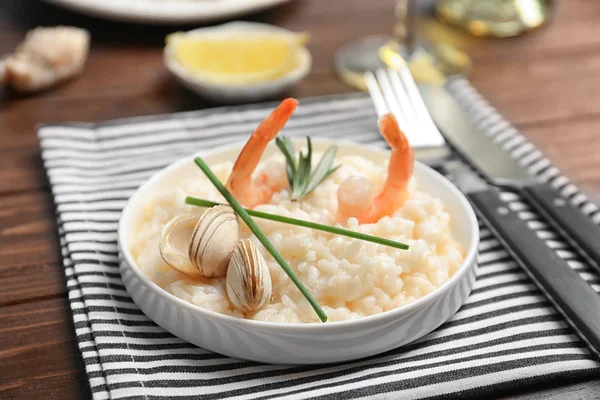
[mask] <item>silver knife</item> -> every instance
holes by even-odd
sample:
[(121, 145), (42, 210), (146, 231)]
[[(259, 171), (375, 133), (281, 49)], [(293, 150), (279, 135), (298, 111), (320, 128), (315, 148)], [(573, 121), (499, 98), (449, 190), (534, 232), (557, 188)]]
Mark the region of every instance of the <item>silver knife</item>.
[(570, 242), (587, 258), (592, 260), (591, 264), (600, 271), (600, 227), (547, 184), (537, 181), (504, 150), (476, 125), (449, 93), (443, 87), (421, 86), (420, 91), (431, 116), (443, 135), (452, 147), (459, 153), (491, 183), (497, 187), (510, 189), (518, 192)]
[(600, 355), (600, 296), (585, 280), (539, 238), (533, 230), (529, 229), (525, 221), (520, 218), (518, 211), (510, 209), (502, 199), (498, 189), (491, 187), (473, 171), (461, 161), (455, 160), (446, 162), (443, 167), (444, 171), (465, 194), (479, 213), (479, 217), (486, 221), (488, 226), (505, 247), (521, 264), (526, 272), (543, 292), (547, 294), (547, 298), (561, 311), (571, 325), (590, 346), (595, 353)]

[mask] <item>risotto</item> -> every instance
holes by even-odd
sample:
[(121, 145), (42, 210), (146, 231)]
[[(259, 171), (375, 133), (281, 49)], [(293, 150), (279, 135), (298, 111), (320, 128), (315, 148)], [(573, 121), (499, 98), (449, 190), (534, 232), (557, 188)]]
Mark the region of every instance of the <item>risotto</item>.
[[(349, 320), (380, 313), (408, 304), (433, 291), (449, 279), (462, 264), (464, 257), (462, 248), (452, 237), (450, 231), (450, 217), (440, 200), (418, 190), (418, 182), (413, 178), (409, 185), (409, 198), (390, 216), (383, 217), (375, 223), (361, 224), (353, 217), (341, 222), (337, 220), (337, 189), (349, 176), (362, 176), (369, 179), (376, 187), (382, 185), (387, 175), (387, 159), (377, 164), (358, 156), (341, 156), (335, 161), (342, 166), (306, 196), (297, 201), (292, 201), (286, 185), (287, 180), (285, 159), (280, 153), (262, 159), (257, 170), (267, 181), (285, 187), (274, 194), (268, 203), (256, 206), (255, 210), (332, 225), (405, 243), (410, 246), (409, 250), (400, 250), (368, 242), (278, 222), (254, 219), (275, 247), (321, 306), (331, 321)], [(226, 202), (200, 170), (197, 175), (181, 182), (177, 189), (164, 192), (149, 200), (135, 230), (130, 250), (140, 269), (154, 282), (168, 292), (196, 306), (237, 317), (265, 321), (295, 323), (320, 321), (307, 301), (273, 258), (260, 247), (267, 261), (272, 283), (272, 294), (266, 305), (257, 311), (244, 314), (233, 306), (227, 295), (224, 277), (214, 278), (192, 277), (179, 273), (164, 262), (160, 255), (158, 242), (163, 226), (174, 216), (184, 213), (200, 215), (205, 209), (188, 205), (184, 202), (186, 196), (193, 196), (219, 202)], [(233, 165), (232, 161), (210, 166), (221, 181), (227, 180)], [(251, 237), (260, 246), (245, 225), (240, 223), (241, 237)]]

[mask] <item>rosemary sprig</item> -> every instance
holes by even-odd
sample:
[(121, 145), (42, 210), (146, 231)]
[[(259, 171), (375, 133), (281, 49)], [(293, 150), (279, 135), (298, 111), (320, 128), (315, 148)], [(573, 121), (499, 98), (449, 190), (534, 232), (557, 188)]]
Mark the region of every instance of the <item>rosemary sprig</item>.
[(333, 145), (327, 149), (314, 170), (312, 170), (312, 143), (310, 137), (306, 136), (307, 142), (307, 153), (299, 152), (298, 162), (296, 159), (294, 146), (290, 138), (286, 136), (276, 138), (276, 143), (278, 147), (284, 155), (286, 160), (286, 168), (291, 195), (290, 196), (292, 200), (298, 200), (305, 196), (317, 187), (320, 183), (337, 170), (339, 166), (331, 168), (336, 155), (337, 147)]
[(274, 247), (266, 236), (251, 218), (247, 212), (235, 198), (229, 192), (214, 174), (205, 162), (199, 156), (193, 160), (200, 168), (210, 181), (247, 225), (252, 232), (281, 267), (307, 300), (322, 322), (327, 322), (327, 316), (321, 307), (309, 292), (286, 262)]
[[(406, 250), (410, 247), (406, 244), (379, 237), (365, 234), (341, 228), (293, 218), (249, 209), (244, 209), (248, 214), (254, 217), (283, 223), (305, 227), (317, 230), (340, 235), (349, 237), (370, 242), (403, 250)], [(206, 200), (188, 196), (185, 200), (186, 205), (187, 204), (208, 208), (222, 204)]]

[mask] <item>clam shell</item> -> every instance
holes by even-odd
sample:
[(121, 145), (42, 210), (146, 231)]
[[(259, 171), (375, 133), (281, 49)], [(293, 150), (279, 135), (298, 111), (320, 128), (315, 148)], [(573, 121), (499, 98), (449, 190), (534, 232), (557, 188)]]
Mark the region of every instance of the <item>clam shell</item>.
[(272, 291), (272, 284), (268, 266), (264, 257), (250, 239), (241, 239), (238, 244), (229, 263), (226, 280), (226, 291), (231, 302), (236, 308), (245, 313), (257, 311), (261, 308), (269, 301)]
[(225, 276), (229, 262), (239, 240), (239, 224), (236, 214), (230, 206), (219, 205), (208, 209), (202, 215), (198, 221), (191, 235), (188, 250), (188, 258), (201, 276), (210, 277), (214, 277)]
[(161, 233), (159, 244), (159, 248), (160, 254), (164, 261), (178, 271), (187, 275), (194, 276), (198, 276), (198, 271), (192, 264), (188, 256), (188, 248), (191, 235), (198, 221), (198, 216), (190, 214), (183, 214), (174, 217), (165, 225)]

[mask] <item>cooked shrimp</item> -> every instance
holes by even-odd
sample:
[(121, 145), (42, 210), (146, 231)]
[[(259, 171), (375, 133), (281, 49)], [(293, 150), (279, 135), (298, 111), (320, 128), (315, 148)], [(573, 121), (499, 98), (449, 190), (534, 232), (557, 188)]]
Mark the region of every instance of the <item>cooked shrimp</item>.
[(242, 150), (237, 159), (227, 182), (226, 187), (237, 200), (245, 206), (249, 208), (253, 208), (257, 205), (268, 202), (277, 188), (267, 185), (267, 179), (263, 176), (253, 180), (252, 176), (268, 143), (276, 137), (279, 132), (284, 126), (291, 116), (298, 104), (297, 100), (289, 98), (283, 101), (254, 131)]
[(399, 127), (396, 118), (391, 114), (386, 114), (380, 119), (379, 124), (380, 131), (391, 148), (391, 155), (388, 167), (388, 176), (379, 194), (374, 195), (371, 182), (367, 178), (352, 176), (345, 180), (338, 189), (338, 219), (344, 221), (351, 217), (357, 218), (360, 223), (373, 223), (385, 216), (390, 215), (404, 203), (409, 196), (408, 185), (413, 172), (414, 164), (413, 152), (405, 135)]

